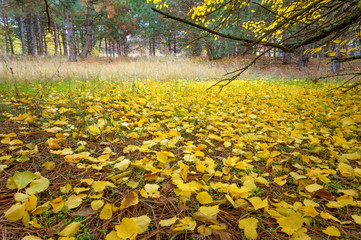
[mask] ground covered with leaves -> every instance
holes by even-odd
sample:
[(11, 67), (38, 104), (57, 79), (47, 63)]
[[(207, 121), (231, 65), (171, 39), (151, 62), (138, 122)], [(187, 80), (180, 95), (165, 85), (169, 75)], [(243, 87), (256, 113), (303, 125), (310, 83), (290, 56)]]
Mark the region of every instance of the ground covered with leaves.
[(162, 82), (150, 81), (129, 84), (100, 81), (94, 82), (63, 81), (52, 85), (29, 85), (28, 90), (17, 95), (9, 91), (1, 91), (0, 139), (0, 226), (3, 239), (35, 240), (40, 239), (104, 239), (108, 240), (133, 239), (360, 239), (361, 211), (360, 187), (361, 173), (361, 95), (351, 91), (344, 94), (329, 90), (333, 85), (296, 82), (243, 81), (235, 83), (218, 95), (217, 89), (205, 90), (211, 83), (182, 81)]

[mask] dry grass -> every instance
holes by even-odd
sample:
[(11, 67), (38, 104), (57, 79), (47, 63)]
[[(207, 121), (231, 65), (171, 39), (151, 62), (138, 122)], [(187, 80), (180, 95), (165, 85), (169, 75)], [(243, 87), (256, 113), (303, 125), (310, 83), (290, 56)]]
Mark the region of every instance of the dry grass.
[[(19, 81), (27, 81), (31, 82), (36, 81), (53, 79), (94, 80), (98, 79), (116, 81), (130, 81), (148, 79), (157, 79), (162, 81), (179, 79), (202, 80), (216, 80), (221, 78), (226, 73), (238, 69), (243, 66), (251, 60), (253, 56), (248, 56), (233, 58), (226, 58), (214, 61), (209, 61), (205, 58), (158, 57), (154, 58), (95, 58), (81, 59), (77, 62), (73, 63), (68, 62), (67, 58), (61, 57), (45, 57), (1, 57), (0, 71), (1, 81), (15, 79)], [(312, 59), (307, 68), (297, 68), (296, 59), (289, 65), (285, 65), (278, 59), (267, 57), (263, 57), (252, 67), (244, 73), (241, 77), (246, 78), (311, 78), (329, 74), (330, 65), (328, 59)], [(356, 68), (360, 69), (360, 63), (356, 63), (352, 65), (344, 64), (344, 68)], [(13, 71), (13, 75), (10, 73), (9, 66)]]

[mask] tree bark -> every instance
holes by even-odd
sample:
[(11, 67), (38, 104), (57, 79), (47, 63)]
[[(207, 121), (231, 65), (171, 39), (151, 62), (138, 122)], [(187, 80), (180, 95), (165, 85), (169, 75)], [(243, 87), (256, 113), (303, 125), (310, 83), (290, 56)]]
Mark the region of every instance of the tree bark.
[(58, 53), (58, 39), (57, 26), (55, 21), (53, 22), (54, 34), (54, 49), (55, 47), (54, 52), (55, 57)]
[(341, 67), (341, 64), (338, 59), (341, 57), (340, 49), (340, 45), (338, 42), (335, 47), (336, 53), (333, 60), (332, 61), (331, 68), (331, 72), (334, 72), (332, 73), (339, 71)]
[(152, 41), (152, 47), (153, 45), (152, 51), (152, 55), (155, 56), (155, 39), (153, 36)]
[(81, 54), (81, 57), (87, 57), (88, 53), (89, 54), (92, 47), (92, 43), (93, 29), (93, 22), (92, 17), (94, 9), (93, 3), (92, 1), (88, 1), (87, 10), (87, 18), (86, 37), (86, 42), (83, 48), (83, 50)]
[(74, 62), (77, 61), (76, 56), (76, 52), (74, 38), (74, 31), (71, 14), (70, 11), (66, 11), (67, 30), (68, 37), (69, 53), (69, 58), (70, 62)]
[(28, 37), (28, 54), (33, 56), (36, 55), (36, 51), (35, 46), (36, 48), (35, 41), (34, 27), (33, 14), (31, 13), (29, 13), (28, 18), (28, 30), (29, 30), (27, 35)]
[(20, 34), (21, 41), (22, 47), (22, 54), (25, 55), (26, 53), (25, 35), (24, 34), (24, 21), (23, 16), (20, 16), (18, 19)]
[(42, 32), (44, 47), (44, 54), (47, 55), (48, 53), (47, 43), (46, 38), (46, 32), (44, 28)]
[(62, 26), (61, 29), (61, 35), (63, 46), (63, 54), (64, 56), (68, 56), (68, 49), (67, 40), (66, 27)]
[(106, 57), (108, 57), (108, 41), (106, 37), (105, 39), (105, 47)]
[(43, 55), (44, 53), (44, 49), (42, 37), (42, 31), (40, 22), (40, 18), (39, 11), (37, 11), (36, 14), (37, 33), (38, 45), (39, 46), (38, 51), (38, 55)]
[(9, 36), (8, 26), (7, 22), (7, 18), (4, 16), (3, 15), (4, 31), (6, 46), (6, 53), (9, 54), (10, 52)]
[(176, 33), (174, 33), (173, 42), (173, 48), (174, 54), (176, 57), (177, 53), (177, 49), (176, 38)]

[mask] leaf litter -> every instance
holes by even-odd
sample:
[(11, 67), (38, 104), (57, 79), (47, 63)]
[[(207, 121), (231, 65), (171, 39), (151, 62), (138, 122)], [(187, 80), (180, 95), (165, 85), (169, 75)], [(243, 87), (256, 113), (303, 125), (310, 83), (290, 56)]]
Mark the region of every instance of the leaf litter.
[(2, 184), (0, 195), (1, 223), (3, 233), (13, 239), (158, 239), (163, 238), (184, 239), (189, 238), (210, 239), (309, 239), (335, 237), (360, 238), (361, 212), (360, 188), (361, 170), (361, 96), (351, 93), (327, 92), (327, 85), (319, 87), (297, 83), (289, 84), (261, 81), (241, 82), (218, 96), (216, 91), (204, 91), (208, 83), (183, 81), (165, 82), (150, 81), (130, 86), (101, 81), (95, 90), (88, 82), (84, 82), (77, 88), (53, 92), (40, 99), (28, 94), (19, 101), (6, 94), (1, 94), (2, 104), (9, 109), (1, 113), (0, 167)]

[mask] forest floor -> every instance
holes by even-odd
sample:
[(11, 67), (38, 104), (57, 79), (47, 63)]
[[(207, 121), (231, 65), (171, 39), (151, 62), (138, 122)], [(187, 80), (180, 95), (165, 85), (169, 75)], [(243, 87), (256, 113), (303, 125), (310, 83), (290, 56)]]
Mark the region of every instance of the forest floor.
[[(343, 93), (334, 89), (339, 83), (306, 81), (308, 74), (297, 74), (295, 67), (272, 64), (266, 69), (259, 63), (245, 79), (232, 83), (220, 93), (217, 88), (205, 90), (218, 79), (214, 73), (234, 67), (234, 61), (210, 62), (201, 59), (184, 61), (173, 59), (169, 62), (161, 60), (115, 61), (109, 62), (105, 59), (79, 61), (62, 72), (65, 62), (37, 60), (29, 63), (9, 59), (8, 65), (13, 66), (14, 74), (8, 73), (0, 83), (0, 226), (2, 239), (63, 239), (223, 239), (361, 239), (360, 227), (361, 223), (361, 97), (357, 89)], [(181, 74), (177, 66), (186, 72), (184, 77), (170, 78), (171, 74)], [(28, 74), (21, 73), (21, 65), (28, 67)], [(52, 64), (60, 68), (47, 69)], [(210, 76), (214, 76), (211, 81), (204, 81)], [(311, 67), (310, 71), (317, 71), (316, 67)], [(318, 75), (310, 72), (309, 77)], [(77, 65), (80, 75), (75, 72)]]

